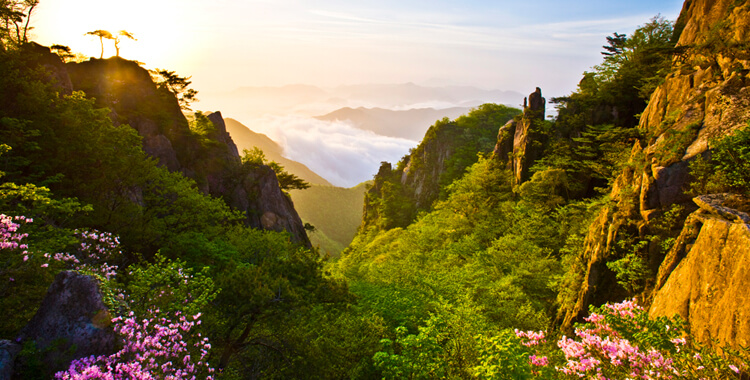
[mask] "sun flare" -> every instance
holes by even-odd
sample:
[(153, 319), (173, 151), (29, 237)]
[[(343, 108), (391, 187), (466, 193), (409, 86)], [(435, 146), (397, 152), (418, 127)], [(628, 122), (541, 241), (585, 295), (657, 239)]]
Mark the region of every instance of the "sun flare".
[(191, 21), (184, 7), (180, 7), (177, 1), (155, 1), (135, 0), (127, 2), (104, 0), (48, 0), (41, 4), (36, 15), (36, 24), (40, 26), (36, 33), (46, 37), (41, 43), (67, 45), (75, 52), (91, 57), (110, 57), (116, 55), (114, 41), (105, 39), (101, 42), (99, 37), (85, 34), (97, 30), (106, 30), (117, 36), (120, 31), (128, 31), (135, 39), (120, 37), (120, 57), (144, 62), (149, 66), (159, 66), (163, 63), (191, 59), (191, 51), (185, 47), (186, 36), (190, 40), (190, 33), (186, 25)]

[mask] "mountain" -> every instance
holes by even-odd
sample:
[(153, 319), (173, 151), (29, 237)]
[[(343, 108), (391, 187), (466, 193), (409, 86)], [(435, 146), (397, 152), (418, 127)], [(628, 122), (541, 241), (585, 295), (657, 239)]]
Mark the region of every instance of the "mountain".
[(210, 98), (204, 100), (208, 108), (222, 109), (224, 113), (240, 120), (249, 120), (267, 115), (285, 115), (312, 116), (325, 114), (344, 107), (362, 107), (401, 110), (429, 108), (475, 107), (485, 103), (516, 104), (523, 96), (515, 91), (487, 90), (469, 86), (424, 86), (412, 83), (400, 84), (365, 84), (351, 85), (328, 88), (300, 84), (272, 87), (273, 86), (241, 87), (229, 92), (212, 94)]
[(316, 229), (309, 235), (313, 246), (319, 246), (322, 254), (329, 254), (333, 257), (338, 257), (342, 250), (350, 244), (362, 220), (362, 211), (367, 183), (363, 183), (351, 188), (344, 188), (329, 186), (314, 185), (307, 189), (289, 191), (295, 206), (304, 222), (312, 224)]
[[(610, 204), (603, 208), (592, 223), (586, 238), (584, 270), (574, 307), (565, 313), (565, 326), (581, 320), (589, 305), (611, 300), (617, 285), (616, 275), (609, 269), (619, 257), (612, 253), (615, 236), (653, 234), (665, 218), (681, 207), (688, 213), (677, 220), (674, 244), (661, 255), (647, 255), (651, 268), (651, 287), (644, 292), (644, 299), (651, 301), (651, 317), (680, 314), (699, 341), (709, 342), (713, 339), (736, 348), (750, 341), (750, 330), (743, 316), (747, 314), (747, 303), (736, 301), (747, 298), (747, 275), (742, 269), (748, 258), (734, 255), (746, 251), (750, 219), (738, 216), (750, 211), (747, 202), (725, 193), (747, 193), (739, 180), (728, 186), (726, 176), (737, 178), (746, 170), (740, 152), (747, 149), (747, 128), (750, 117), (750, 65), (745, 47), (750, 41), (746, 26), (750, 16), (750, 3), (733, 1), (694, 0), (685, 2), (675, 28), (679, 33), (675, 49), (682, 57), (672, 63), (671, 72), (652, 93), (638, 125), (645, 138), (631, 148), (629, 164), (618, 175), (609, 194)], [(735, 157), (732, 162), (719, 163), (727, 157)], [(708, 163), (710, 170), (702, 169)]]
[(301, 178), (311, 184), (332, 186), (328, 181), (311, 170), (303, 164), (293, 160), (288, 159), (283, 156), (283, 148), (264, 134), (257, 133), (251, 130), (247, 127), (234, 119), (227, 118), (225, 119), (227, 131), (230, 134), (237, 145), (239, 152), (241, 152), (245, 149), (250, 150), (254, 147), (260, 148), (265, 154), (267, 159), (281, 164), (288, 172)]
[(374, 178), (371, 188), (367, 191), (363, 214), (362, 233), (371, 228), (387, 230), (393, 228), (408, 226), (420, 212), (430, 210), (434, 203), (446, 194), (446, 186), (462, 176), (466, 170), (478, 160), (480, 155), (489, 155), (495, 145), (495, 137), (499, 128), (521, 112), (517, 109), (495, 104), (485, 104), (454, 121), (440, 120), (430, 127), (419, 145), (415, 148), (394, 167), (391, 163), (383, 162)]
[(419, 142), (427, 130), (435, 121), (445, 118), (453, 119), (470, 111), (469, 107), (456, 107), (441, 109), (425, 108), (402, 110), (392, 110), (380, 108), (371, 108), (359, 107), (355, 109), (349, 107), (345, 107), (324, 115), (315, 117), (319, 120), (334, 121), (349, 121), (354, 126), (361, 129), (368, 130), (380, 135), (403, 138)]
[(513, 91), (485, 90), (469, 86), (442, 86), (436, 87), (422, 86), (410, 82), (401, 84), (365, 84), (342, 86), (329, 90), (335, 97), (357, 102), (363, 104), (371, 104), (378, 107), (398, 109), (435, 107), (434, 108), (450, 106), (472, 107), (484, 103), (507, 103), (512, 104), (522, 97), (520, 93)]
[(321, 249), (321, 253), (337, 257), (340, 253), (351, 241), (361, 222), (365, 183), (351, 188), (343, 188), (334, 186), (301, 163), (282, 157), (283, 148), (265, 135), (253, 131), (234, 119), (225, 118), (227, 129), (240, 150), (258, 147), (265, 153), (267, 159), (278, 162), (290, 173), (296, 175), (311, 184), (310, 188), (302, 190), (290, 190), (289, 193), (295, 208), (303, 222), (312, 224), (316, 229), (312, 232), (308, 232), (311, 243)]
[[(434, 347), (449, 358), (441, 361), (447, 377), (464, 375), (459, 363), (481, 329), (516, 329), (504, 343), (516, 338), (538, 340), (522, 330), (560, 331), (547, 347), (558, 350), (561, 366), (609, 356), (613, 352), (597, 343), (628, 337), (626, 345), (688, 362), (668, 369), (678, 374), (705, 370), (695, 377), (717, 378), (743, 373), (748, 357), (735, 353), (715, 370), (701, 356), (743, 351), (750, 340), (747, 267), (750, 263), (750, 89), (749, 33), (750, 2), (726, 0), (687, 0), (676, 24), (656, 17), (627, 37), (609, 37), (605, 64), (584, 74), (575, 93), (554, 100), (560, 113), (552, 121), (545, 118), (546, 102), (539, 87), (524, 100), (523, 115), (492, 118), (497, 110), (482, 108), (451, 123), (441, 121), (428, 130), (421, 144), (398, 164), (383, 162), (365, 198), (363, 225), (336, 265), (335, 272), (348, 280), (362, 305), (405, 331), (420, 331), (399, 340), (402, 350), (383, 353), (381, 363), (396, 371), (405, 368), (391, 364), (404, 356), (407, 344), (435, 342), (433, 338), (447, 339)], [(561, 369), (583, 378), (605, 374), (613, 379), (639, 374), (639, 365), (604, 361), (584, 370)], [(487, 143), (487, 131), (494, 129), (494, 151)], [(481, 350), (499, 340), (485, 340), (476, 347)], [(414, 350), (408, 355), (422, 355), (428, 350)], [(462, 347), (462, 351), (450, 351), (444, 347)], [(543, 378), (561, 378), (551, 372)], [(550, 351), (532, 350), (535, 356)], [(474, 335), (460, 336), (468, 328)], [(657, 339), (672, 345), (658, 346)]]

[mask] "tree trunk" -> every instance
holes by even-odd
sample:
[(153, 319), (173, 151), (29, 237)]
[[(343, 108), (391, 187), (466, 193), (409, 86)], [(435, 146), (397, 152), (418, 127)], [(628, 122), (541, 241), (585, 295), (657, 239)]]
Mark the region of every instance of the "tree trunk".
[(237, 347), (241, 346), (244, 341), (246, 340), (249, 335), (253, 321), (249, 321), (240, 336), (237, 340), (229, 343), (222, 354), (219, 362), (218, 369), (223, 370), (228, 364)]

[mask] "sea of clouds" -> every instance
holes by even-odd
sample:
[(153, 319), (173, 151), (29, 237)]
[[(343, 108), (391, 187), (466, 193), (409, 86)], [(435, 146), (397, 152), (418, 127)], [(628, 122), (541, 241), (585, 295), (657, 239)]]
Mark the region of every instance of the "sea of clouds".
[(413, 148), (419, 145), (417, 141), (380, 135), (353, 127), (349, 123), (340, 121), (324, 121), (302, 116), (274, 116), (270, 115), (255, 120), (247, 124), (253, 130), (267, 135), (282, 146), (286, 157), (304, 164), (333, 184), (342, 187), (352, 187), (358, 184), (372, 179), (377, 172), (382, 161), (396, 163)]

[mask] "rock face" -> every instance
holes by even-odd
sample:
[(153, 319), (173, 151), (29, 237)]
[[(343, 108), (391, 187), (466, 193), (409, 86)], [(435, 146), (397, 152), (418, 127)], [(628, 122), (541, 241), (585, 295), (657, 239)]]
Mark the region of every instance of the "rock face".
[[(86, 62), (65, 64), (64, 68), (67, 73), (72, 90), (83, 91), (89, 96), (95, 98), (98, 106), (110, 108), (112, 121), (118, 125), (128, 125), (137, 130), (142, 139), (144, 151), (169, 170), (182, 172), (185, 176), (194, 179), (203, 193), (223, 199), (234, 208), (246, 213), (248, 224), (254, 227), (289, 232), (294, 241), (310, 246), (309, 240), (293, 204), (284, 194), (270, 168), (262, 167), (255, 172), (245, 173), (240, 168), (241, 163), (237, 147), (228, 132), (221, 112), (213, 112), (207, 116), (215, 128), (197, 139), (184, 115), (174, 94), (163, 86), (157, 86), (149, 73), (135, 62), (115, 57), (107, 59), (92, 59)], [(274, 214), (274, 222), (261, 223), (260, 216), (270, 212)], [(209, 141), (208, 145), (200, 140)]]
[(447, 160), (452, 156), (455, 149), (452, 138), (459, 129), (455, 124), (450, 123), (431, 127), (419, 147), (409, 156), (407, 165), (401, 177), (401, 184), (411, 191), (417, 208), (422, 209), (427, 209), (438, 199), (440, 188), (439, 182), (441, 174), (444, 172)]
[(649, 313), (651, 317), (679, 315), (688, 322), (689, 329), (695, 338), (703, 342), (710, 342), (715, 339), (734, 348), (750, 346), (750, 278), (747, 274), (750, 269), (750, 226), (747, 213), (728, 206), (748, 207), (750, 201), (737, 196), (722, 194), (698, 197), (694, 200), (701, 208), (690, 217), (694, 221), (688, 224), (681, 235), (681, 240), (690, 240), (686, 255), (680, 260), (665, 260), (663, 273), (669, 273), (668, 278), (656, 291)]
[(34, 341), (37, 347), (42, 353), (42, 361), (50, 371), (62, 370), (73, 359), (96, 355), (104, 355), (113, 353), (116, 345), (116, 335), (111, 326), (111, 317), (100, 292), (98, 282), (95, 278), (69, 271), (58, 273), (55, 279), (36, 314), (19, 335), (17, 342)]
[[(746, 125), (750, 117), (750, 54), (733, 46), (750, 42), (750, 3), (727, 0), (688, 0), (684, 6), (676, 28), (683, 28), (677, 47), (683, 54), (673, 63), (673, 71), (654, 92), (640, 120), (639, 128), (649, 139), (635, 146), (631, 155), (631, 167), (625, 168), (617, 179), (610, 196), (614, 205), (606, 206), (589, 230), (584, 253), (588, 266), (575, 308), (564, 311), (564, 328), (569, 328), (586, 314), (589, 304), (621, 300), (621, 294), (610, 291), (615, 287), (613, 275), (607, 274), (606, 263), (610, 258), (611, 244), (619, 233), (630, 232), (642, 236), (648, 233), (650, 221), (676, 203), (694, 208), (693, 201), (683, 193), (689, 180), (689, 163), (697, 156), (710, 150), (710, 138), (726, 135)], [(675, 268), (675, 260), (688, 251), (684, 242), (665, 258), (673, 263), (661, 269), (657, 283), (666, 281), (670, 274), (668, 268)], [(720, 40), (726, 48), (718, 47), (715, 40)]]
[(540, 123), (544, 121), (546, 100), (542, 95), (541, 89), (537, 87), (535, 91), (524, 99), (524, 111), (520, 119), (511, 120), (499, 130), (497, 143), (493, 152), (493, 158), (503, 163), (513, 171), (516, 183), (520, 184), (529, 179), (529, 169), (540, 156), (545, 139), (538, 131)]
[(14, 364), (16, 358), (22, 349), (21, 345), (8, 340), (0, 340), (0, 380), (10, 380), (13, 374)]
[(303, 238), (306, 245), (310, 245), (300, 217), (295, 209), (290, 196), (280, 190), (276, 176), (273, 170), (266, 165), (248, 175), (244, 180), (242, 188), (250, 194), (258, 194), (257, 198), (252, 198), (248, 208), (248, 219), (251, 226), (279, 232), (286, 231), (299, 241)]

